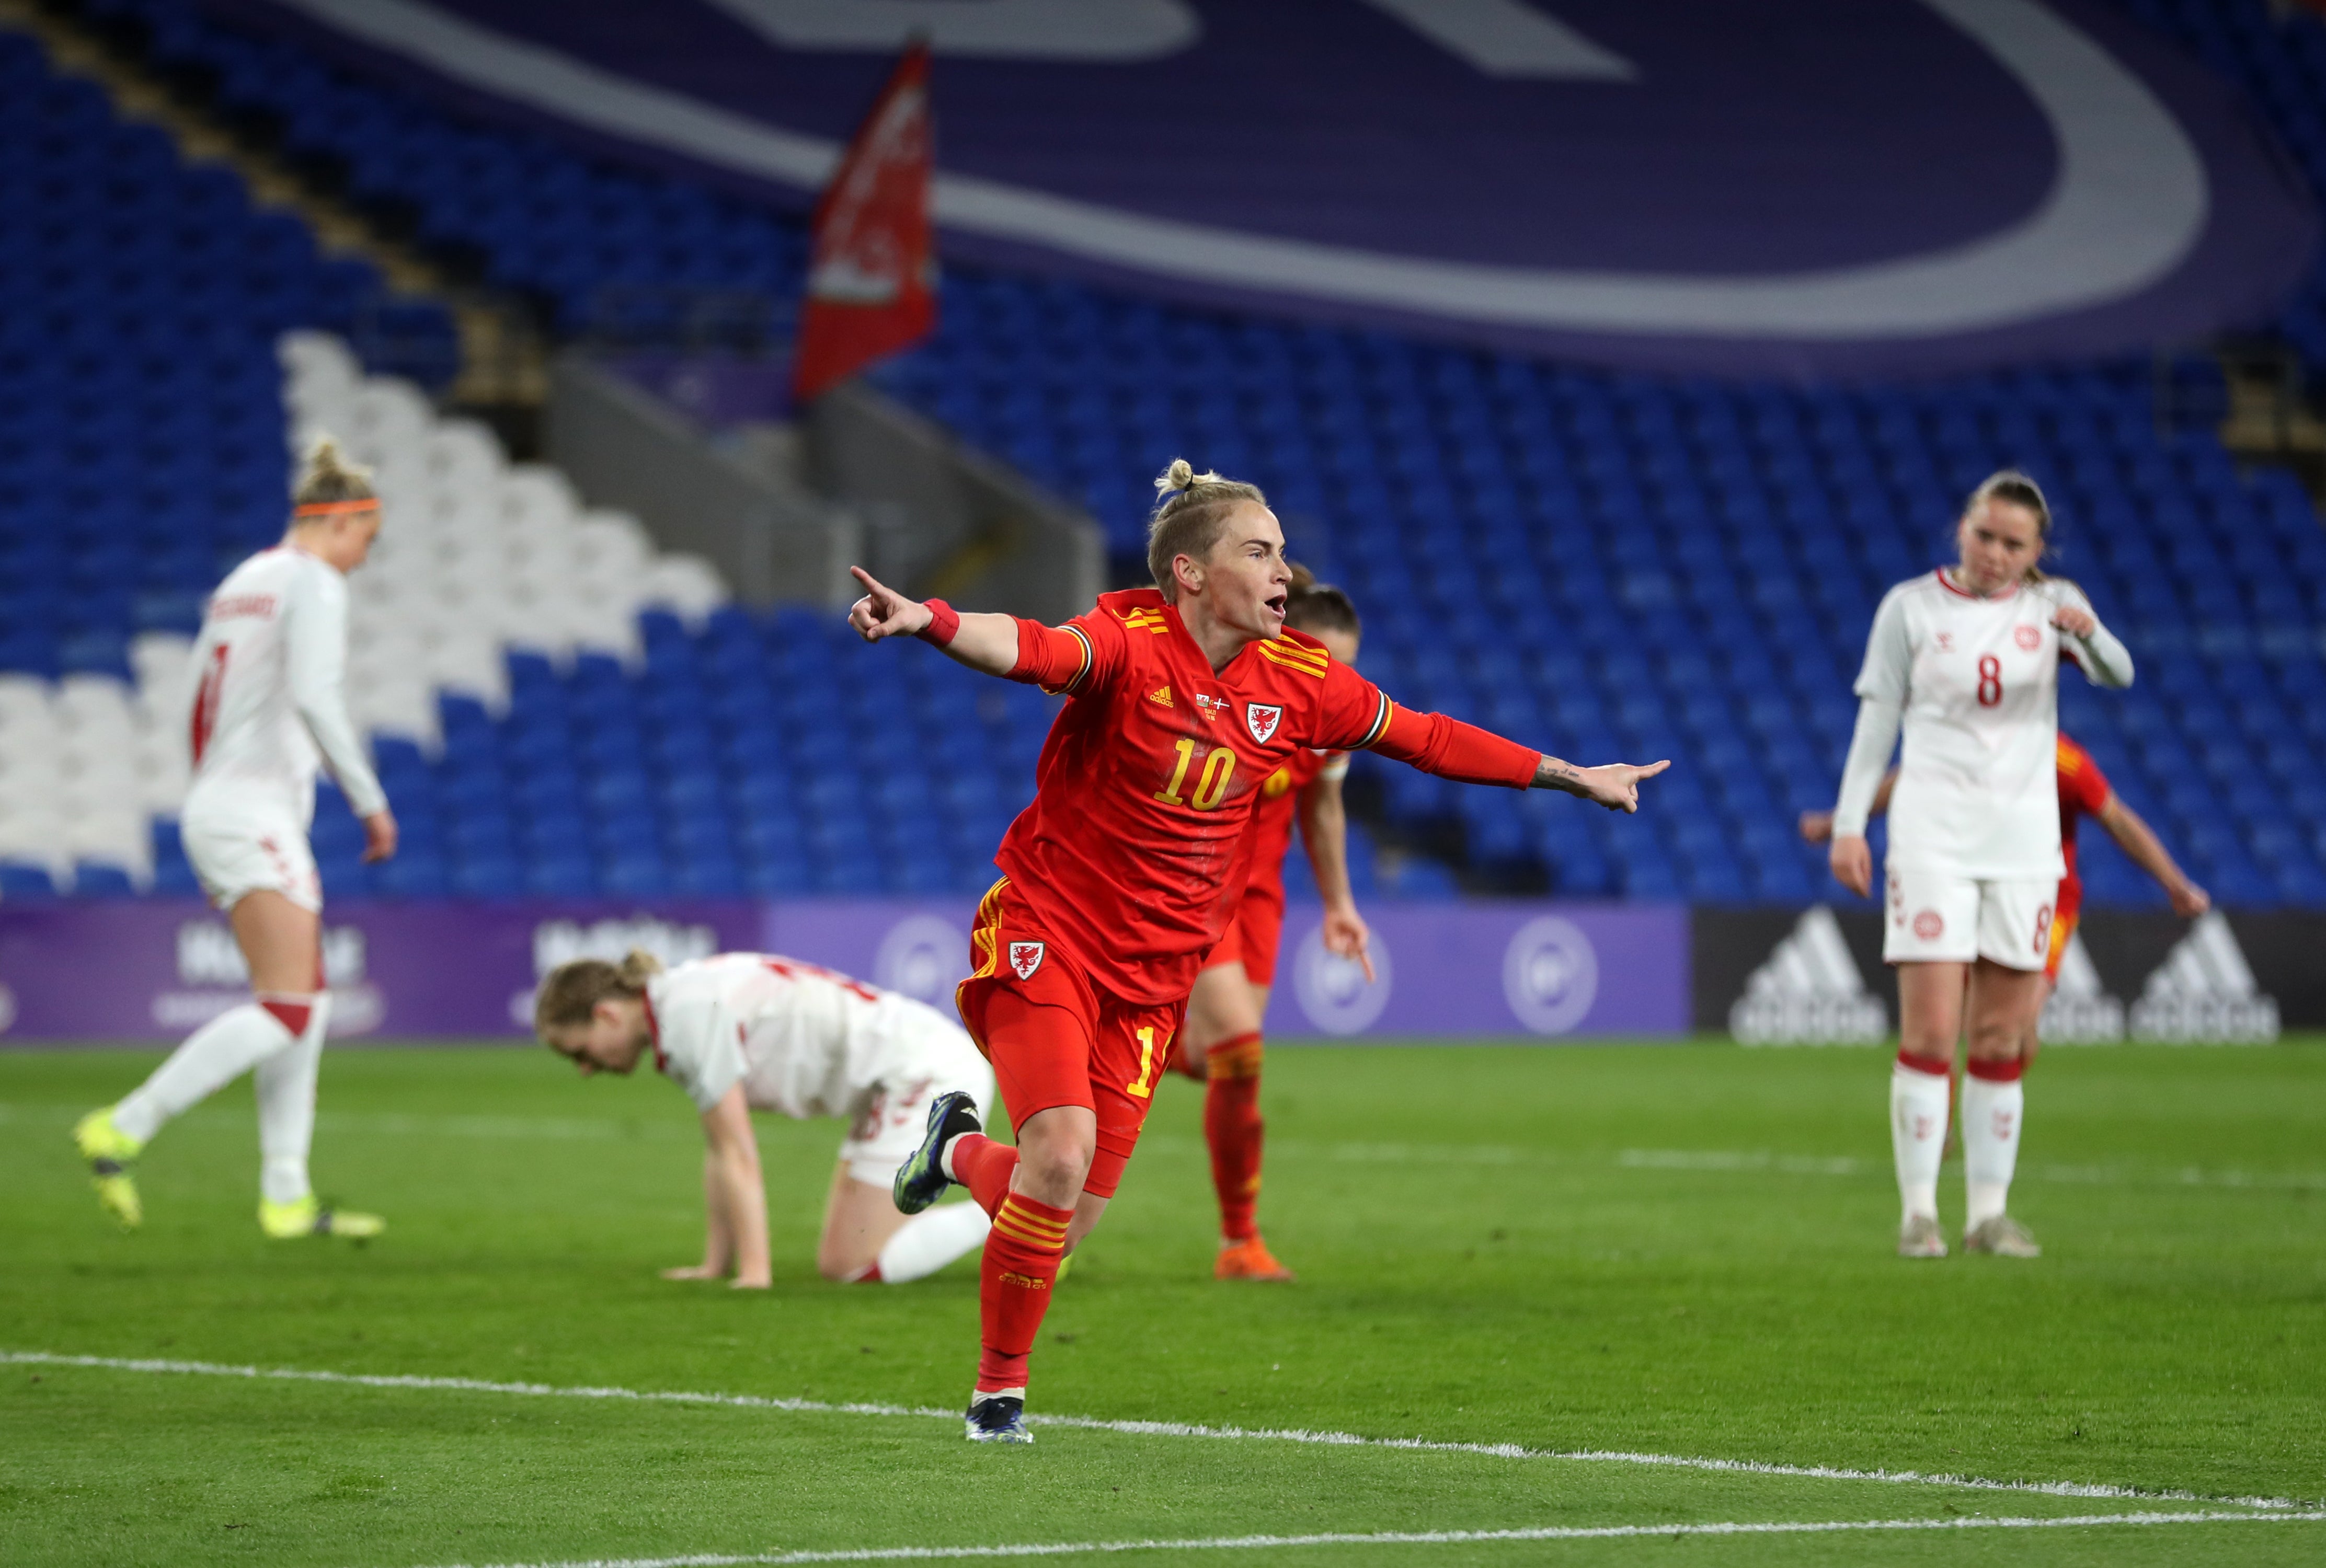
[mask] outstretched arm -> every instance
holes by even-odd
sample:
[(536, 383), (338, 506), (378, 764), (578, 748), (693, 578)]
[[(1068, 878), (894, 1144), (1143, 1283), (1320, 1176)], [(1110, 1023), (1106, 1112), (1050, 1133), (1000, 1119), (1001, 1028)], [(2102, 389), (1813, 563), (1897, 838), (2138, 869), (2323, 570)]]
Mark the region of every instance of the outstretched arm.
[(953, 612), (940, 601), (926, 602), (910, 598), (884, 586), (861, 568), (851, 567), (851, 574), (867, 591), (851, 608), (848, 620), (868, 644), (899, 636), (918, 636), (934, 644), (958, 662), (989, 674), (1007, 676), (1019, 660), (1018, 618), (1007, 615)]
[(1094, 649), (1083, 635), (1000, 613), (958, 613), (943, 600), (916, 601), (884, 586), (859, 567), (851, 571), (868, 591), (850, 610), (850, 623), (868, 643), (899, 636), (914, 636), (931, 643), (954, 660), (980, 672), (1036, 685), (1056, 693), (1075, 684), (1094, 662)]
[[(1346, 848), (1346, 817), (1342, 775), (1331, 772), (1315, 778), (1304, 790), (1299, 802), (1300, 825), (1307, 856), (1325, 911), (1321, 930), (1326, 950), (1344, 959), (1354, 959), (1361, 964), (1369, 984), (1376, 979), (1369, 952), (1369, 929), (1355, 906), (1348, 872)], [(1336, 760), (1335, 766), (1345, 766), (1344, 758)]]
[(1580, 766), (1546, 755), (1541, 758), (1531, 787), (1558, 790), (1611, 809), (1634, 814), (1638, 808), (1638, 784), (1670, 768), (1669, 758), (1646, 765), (1618, 764)]
[(2164, 888), (2177, 914), (2191, 919), (2210, 908), (2210, 895), (2189, 879), (2143, 819), (2111, 789), (2097, 818), (2126, 854)]
[(1428, 773), (1462, 783), (1559, 790), (1614, 810), (1637, 812), (1637, 784), (1669, 768), (1669, 760), (1645, 765), (1619, 765), (1582, 767), (1514, 743), (1473, 725), (1437, 713), (1421, 714), (1383, 699), (1388, 708), (1379, 732), (1368, 744), (1371, 749)]

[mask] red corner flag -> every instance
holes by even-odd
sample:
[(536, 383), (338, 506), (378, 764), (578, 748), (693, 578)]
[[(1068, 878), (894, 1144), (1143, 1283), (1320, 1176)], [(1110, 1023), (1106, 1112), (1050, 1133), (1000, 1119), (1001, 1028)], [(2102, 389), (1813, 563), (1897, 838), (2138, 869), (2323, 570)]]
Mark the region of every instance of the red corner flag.
[(928, 46), (917, 42), (908, 48), (879, 100), (850, 144), (812, 217), (811, 255), (793, 379), (795, 400), (809, 400), (876, 359), (905, 348), (933, 330), (935, 321), (935, 264), (930, 209), (932, 153)]

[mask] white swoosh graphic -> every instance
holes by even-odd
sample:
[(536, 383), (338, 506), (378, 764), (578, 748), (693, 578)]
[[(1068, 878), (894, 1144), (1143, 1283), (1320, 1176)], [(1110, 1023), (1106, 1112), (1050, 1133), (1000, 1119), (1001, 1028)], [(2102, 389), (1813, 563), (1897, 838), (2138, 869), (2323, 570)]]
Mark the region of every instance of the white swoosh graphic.
[[(2027, 219), (1979, 239), (1920, 255), (1865, 265), (1755, 277), (1533, 269), (1409, 257), (1154, 218), (977, 177), (938, 175), (935, 213), (944, 225), (1139, 270), (1244, 289), (1517, 328), (1630, 335), (1788, 339), (1909, 339), (1998, 329), (2124, 299), (2164, 278), (2188, 254), (2203, 231), (2210, 202), (2201, 161), (2172, 116), (2139, 80), (2085, 35), (2033, 0), (1922, 0), (1991, 53), (2044, 113), (2058, 149), (2054, 186)], [(812, 190), (821, 188), (839, 153), (839, 144), (780, 129), (607, 72), (555, 51), (488, 31), (420, 0), (280, 0), (341, 32), (456, 80), (567, 120), (739, 172)]]

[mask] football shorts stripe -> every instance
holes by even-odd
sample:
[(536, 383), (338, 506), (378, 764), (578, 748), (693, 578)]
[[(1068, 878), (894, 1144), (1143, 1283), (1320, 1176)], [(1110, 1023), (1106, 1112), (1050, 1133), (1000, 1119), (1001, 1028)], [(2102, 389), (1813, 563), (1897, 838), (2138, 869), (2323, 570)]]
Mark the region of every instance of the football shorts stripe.
[(1000, 903), (1009, 880), (1006, 877), (996, 881), (983, 896), (975, 915), (971, 937), (973, 969), (972, 979), (989, 978), (995, 972), (1000, 954)]

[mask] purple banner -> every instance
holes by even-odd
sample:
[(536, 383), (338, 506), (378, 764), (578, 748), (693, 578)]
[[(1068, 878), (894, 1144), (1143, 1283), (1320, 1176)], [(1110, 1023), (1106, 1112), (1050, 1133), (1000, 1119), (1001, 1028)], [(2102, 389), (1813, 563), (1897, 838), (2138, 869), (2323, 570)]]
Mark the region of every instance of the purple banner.
[[(972, 900), (674, 904), (359, 905), (326, 911), (325, 951), (335, 1037), (464, 1038), (525, 1035), (537, 979), (556, 965), (583, 956), (616, 959), (635, 946), (675, 962), (723, 950), (758, 948), (817, 962), (950, 1009), (953, 987), (967, 971)], [(1371, 909), (1377, 982), (1321, 951), (1315, 905), (1291, 909), (1269, 1025), (1282, 1036), (1477, 1037), (1679, 1035), (1689, 1027), (1689, 924), (1685, 908), (1634, 905), (1382, 904)], [(0, 909), (0, 1041), (176, 1040), (247, 997), (247, 973), (224, 918), (197, 903), (144, 902)]]
[(1289, 912), (1267, 1026), (1274, 1035), (1412, 1037), (1679, 1035), (1690, 1029), (1689, 911), (1679, 905), (1514, 903), (1381, 905), (1367, 909), (1376, 981), (1367, 986), (1361, 970), (1323, 950), (1317, 906), (1294, 905)]
[[(527, 1034), (535, 986), (547, 970), (578, 956), (617, 958), (637, 946), (673, 961), (755, 943), (761, 914), (754, 904), (665, 904), (648, 914), (628, 905), (602, 903), (520, 905), (354, 905), (325, 911), (324, 968), (334, 997), (330, 1031), (334, 1036), (470, 1037)], [(155, 901), (0, 910), (0, 1040), (175, 1040), (247, 997), (247, 971), (224, 917), (198, 902)]]

